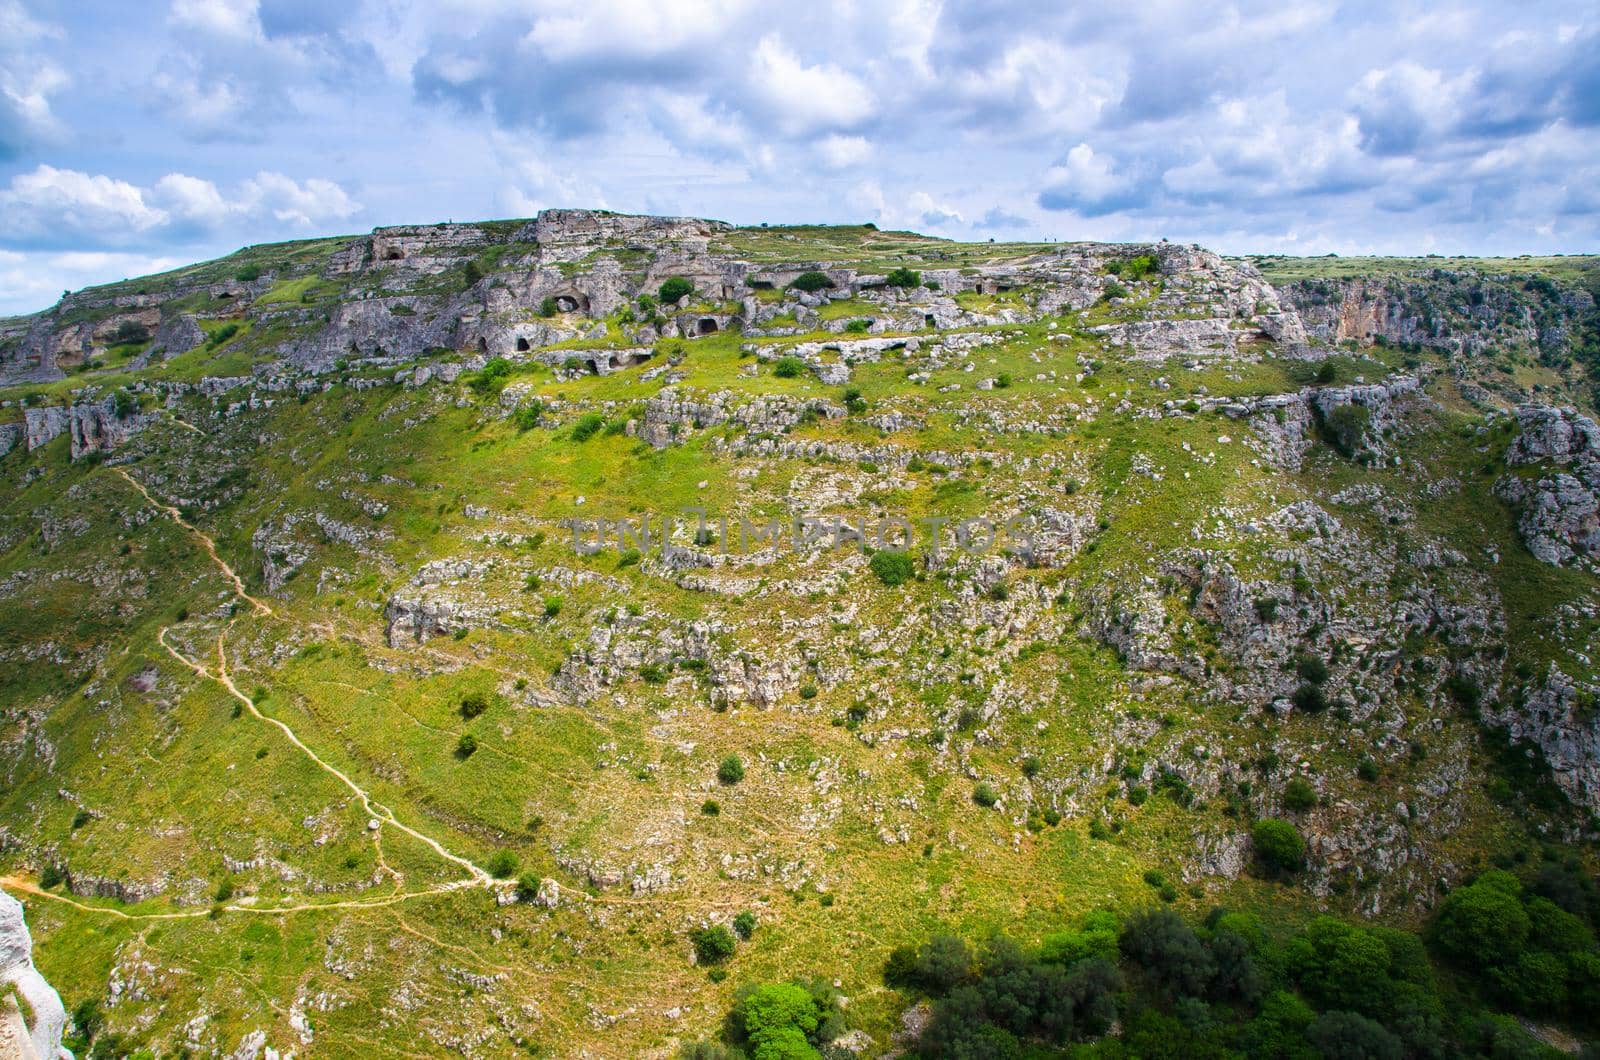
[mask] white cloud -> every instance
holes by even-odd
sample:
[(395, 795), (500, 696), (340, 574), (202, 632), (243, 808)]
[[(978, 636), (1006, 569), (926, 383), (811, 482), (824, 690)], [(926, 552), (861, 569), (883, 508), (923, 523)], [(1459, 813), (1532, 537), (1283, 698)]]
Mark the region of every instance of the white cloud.
[(816, 148), (825, 165), (832, 169), (841, 169), (859, 165), (869, 160), (873, 155), (873, 144), (864, 137), (831, 134), (816, 143)]
[(253, 39), (261, 38), (258, 0), (173, 0), (169, 17), (177, 26), (223, 36)]
[(1064, 195), (1090, 202), (1097, 202), (1108, 198), (1123, 186), (1124, 181), (1113, 172), (1111, 159), (1096, 153), (1088, 143), (1080, 143), (1070, 149), (1062, 161), (1048, 170), (1045, 177), (1046, 185)]
[(179, 173), (164, 175), (148, 190), (115, 178), (41, 165), (31, 172), (17, 175), (0, 194), (0, 238), (22, 245), (65, 244), (119, 246), (138, 241), (169, 239), (177, 235), (219, 231), (230, 225), (266, 220), (302, 229), (349, 218), (361, 209), (337, 183), (315, 178), (299, 183), (279, 173), (263, 172), (243, 183), (233, 197), (225, 197), (213, 182)]
[(161, 255), (156, 256), (134, 253), (62, 252), (24, 252), (0, 250), (0, 315), (17, 314), (36, 311), (55, 302), (63, 291), (171, 270), (187, 262), (183, 258)]
[(752, 57), (749, 78), (750, 91), (770, 108), (779, 126), (789, 135), (799, 135), (811, 130), (851, 128), (871, 117), (875, 104), (873, 94), (862, 81), (836, 64), (828, 63), (806, 65), (777, 35), (767, 35), (760, 40)]

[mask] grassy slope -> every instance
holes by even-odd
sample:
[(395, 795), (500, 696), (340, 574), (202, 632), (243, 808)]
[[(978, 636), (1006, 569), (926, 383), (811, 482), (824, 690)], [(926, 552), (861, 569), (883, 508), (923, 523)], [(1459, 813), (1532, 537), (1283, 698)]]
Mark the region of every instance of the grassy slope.
[[(1159, 796), (1136, 808), (1106, 779), (1082, 783), (1086, 770), (1150, 718), (1166, 755), (1201, 745), (1243, 760), (1272, 748), (1322, 747), (1316, 763), (1335, 796), (1390, 801), (1431, 770), (1427, 760), (1386, 759), (1381, 787), (1362, 786), (1338, 718), (1297, 719), (1289, 734), (1173, 690), (1137, 691), (1115, 657), (1075, 632), (1070, 600), (1017, 634), (977, 622), (919, 629), (905, 652), (877, 648), (910, 610), (954, 602), (953, 588), (936, 578), (889, 591), (858, 570), (833, 591), (748, 597), (685, 592), (661, 576), (569, 554), (551, 522), (571, 514), (679, 507), (777, 510), (796, 476), (852, 477), (886, 509), (918, 514), (1019, 499), (1013, 475), (979, 468), (954, 480), (801, 461), (767, 465), (717, 453), (708, 436), (658, 453), (616, 434), (575, 444), (564, 429), (521, 432), (442, 391), (336, 390), (217, 426), (221, 443), (163, 424), (134, 473), (163, 496), (219, 499), (193, 516), (258, 592), (251, 533), (282, 513), (315, 510), (388, 537), (365, 554), (324, 542), (275, 605), (276, 618), (230, 617), (226, 587), (193, 537), (149, 511), (111, 468), (68, 464), (61, 439), (42, 454), (0, 462), (8, 509), (0, 574), (60, 572), (49, 588), (0, 598), (0, 630), (38, 653), (5, 674), (7, 755), (0, 818), (81, 874), (191, 886), (187, 906), (161, 897), (124, 912), (197, 914), (174, 920), (123, 921), (38, 899), (29, 902), (43, 969), (71, 1003), (101, 995), (114, 966), (137, 982), (111, 1021), (125, 1031), (148, 1017), (168, 1040), (200, 1008), (212, 1014), (203, 1045), (227, 1050), (258, 1026), (280, 1047), (296, 1040), (289, 1012), (307, 1008), (317, 1052), (435, 1051), (474, 1034), (490, 1055), (530, 1044), (559, 1055), (584, 1042), (603, 1055), (628, 1055), (710, 1029), (739, 984), (806, 972), (842, 979), (855, 1019), (885, 1042), (899, 1003), (876, 974), (886, 950), (943, 926), (1035, 936), (1089, 907), (1146, 900), (1145, 868), (1173, 870), (1196, 836), (1236, 829), (1220, 802), (1187, 809)], [(1402, 444), (1410, 455), (1457, 470), (1469, 488), (1443, 505), (1422, 498), (1409, 471), (1361, 471), (1321, 449), (1298, 477), (1257, 467), (1233, 423), (1219, 417), (1150, 421), (1110, 413), (1055, 434), (995, 434), (959, 424), (961, 413), (1154, 403), (1195, 392), (1257, 394), (1296, 386), (1295, 374), (1276, 362), (1187, 374), (1158, 392), (1155, 370), (1112, 362), (1087, 385), (1070, 382), (1092, 344), (1046, 339), (1060, 325), (1005, 329), (1018, 337), (977, 353), (983, 374), (1012, 373), (1011, 389), (978, 393), (957, 367), (913, 388), (892, 360), (860, 369), (856, 380), (875, 411), (902, 406), (931, 424), (883, 441), (909, 447), (975, 449), (1052, 462), (1101, 502), (1110, 528), (1070, 569), (1013, 574), (1013, 598), (1121, 578), (1189, 541), (1196, 515), (1226, 510), (1239, 521), (1356, 481), (1377, 481), (1419, 510), (1418, 528), (1363, 527), (1385, 541), (1433, 530), (1474, 556), (1492, 548), (1507, 560), (1490, 574), (1508, 606), (1512, 664), (1547, 657), (1549, 600), (1594, 597), (1593, 582), (1529, 562), (1473, 468), (1487, 459), (1456, 413)], [(832, 650), (850, 650), (858, 679), (769, 709), (712, 710), (690, 671), (661, 688), (630, 679), (580, 707), (528, 707), (514, 681), (536, 688), (605, 615), (631, 603), (653, 620), (714, 616), (752, 654), (789, 637), (780, 621), (845, 621)], [(348, 791), (170, 657), (155, 639), (164, 626), (196, 658), (226, 629), (234, 678), (332, 764), (356, 777), (400, 818), (481, 863), (495, 850), (514, 850), (526, 870), (558, 879), (572, 898), (556, 911), (496, 906), (482, 890), (363, 910), (206, 916), (207, 901), (226, 878), (265, 906), (292, 894), (313, 901), (414, 891), (458, 875), (419, 844), (385, 828), (376, 842)], [(383, 644), (381, 605), (423, 561), (465, 555), (488, 562), (502, 627), (406, 651)], [(838, 396), (813, 381), (744, 376), (735, 335), (692, 343), (685, 387)], [(819, 259), (859, 246), (860, 261), (982, 260), (1003, 250), (833, 229), (814, 236)], [(720, 985), (688, 964), (685, 929), (748, 908), (762, 924)], [(1332, 902), (1250, 879), (1206, 882), (1178, 900), (1198, 908), (1224, 900), (1292, 921)], [(1522, 813), (1474, 796), (1472, 820), (1440, 853), (1462, 864), (1522, 841)], [(517, 377), (566, 402), (638, 402), (656, 390), (634, 371), (562, 384), (538, 371)], [(1408, 730), (1438, 759), (1472, 754), (1471, 723), (1404, 702)], [(582, 865), (619, 870), (666, 862), (677, 882), (660, 895), (589, 886)], [(585, 567), (626, 587), (522, 590), (525, 572)], [(949, 721), (993, 692), (997, 675), (1015, 704), (975, 737)], [(552, 531), (538, 548), (483, 543), (467, 505), (489, 507), (499, 529)], [(242, 494), (184, 487), (191, 468), (208, 462), (245, 468)], [(796, 256), (767, 229), (729, 237), (751, 255)], [(1217, 539), (1242, 570), (1270, 566), (1260, 541)], [(829, 423), (799, 429), (796, 436), (880, 442), (865, 426)], [(1032, 833), (1019, 806), (1059, 802), (1063, 824)], [(735, 750), (750, 768), (742, 785), (717, 786), (716, 762)], [(51, 546), (39, 533), (39, 512), (84, 528)], [(454, 707), (471, 690), (491, 695), (490, 712), (467, 723)], [(977, 778), (1001, 791), (1001, 812), (972, 804)], [(862, 698), (873, 710), (859, 730), (834, 723)], [(1136, 453), (1168, 472), (1159, 482), (1130, 471)], [(1091, 818), (1121, 827), (1111, 842), (1087, 837)], [(481, 749), (464, 762), (451, 753), (465, 730)], [(389, 505), (375, 521), (345, 491)], [(149, 667), (159, 679), (148, 694), (128, 682)], [(547, 592), (564, 598), (557, 618), (539, 615)], [(193, 401), (178, 413), (205, 424), (210, 410)], [(330, 890), (312, 894), (277, 861)], [(230, 873), (223, 858), (267, 862)], [(1000, 657), (999, 674), (964, 682)], [(1342, 373), (1382, 370), (1352, 358)], [(97, 815), (75, 829), (78, 805)]]

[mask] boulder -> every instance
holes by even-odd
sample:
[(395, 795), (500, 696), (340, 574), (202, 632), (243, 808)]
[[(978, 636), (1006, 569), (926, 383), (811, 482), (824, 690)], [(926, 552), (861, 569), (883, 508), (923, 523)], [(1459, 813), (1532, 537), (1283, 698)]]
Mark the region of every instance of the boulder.
[(66, 1014), (59, 995), (33, 966), (32, 941), (25, 921), (23, 905), (0, 890), (0, 994), (12, 991), (24, 1001), (31, 1020), (24, 1018), (22, 1012), (8, 996), (9, 1005), (0, 1009), (0, 1055), (7, 1059), (72, 1060), (72, 1054), (60, 1045), (66, 1022)]

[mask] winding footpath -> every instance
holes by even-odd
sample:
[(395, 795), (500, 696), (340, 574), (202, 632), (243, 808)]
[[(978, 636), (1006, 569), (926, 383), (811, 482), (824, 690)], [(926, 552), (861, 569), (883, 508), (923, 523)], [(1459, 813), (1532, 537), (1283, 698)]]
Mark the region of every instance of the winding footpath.
[[(377, 908), (412, 899), (439, 895), (465, 889), (507, 887), (510, 882), (498, 880), (469, 859), (450, 851), (438, 840), (402, 822), (388, 807), (378, 802), (352, 778), (317, 754), (285, 722), (261, 713), (253, 699), (238, 688), (227, 671), (226, 628), (217, 637), (217, 668), (213, 671), (180, 652), (167, 640), (171, 627), (162, 627), (157, 638), (170, 655), (198, 676), (219, 684), (258, 720), (278, 729), (286, 739), (323, 771), (334, 778), (355, 795), (370, 818), (395, 829), (424, 844), (439, 857), (467, 871), (467, 877), (435, 887), (374, 898), (260, 907), (241, 903), (222, 905), (223, 911), (260, 914), (280, 914), (320, 910)], [(112, 469), (135, 488), (148, 503), (196, 538), (240, 600), (249, 603), (258, 616), (278, 617), (270, 605), (248, 593), (240, 577), (220, 555), (213, 539), (183, 518), (181, 511), (154, 498), (147, 489), (122, 468)], [(0, 877), (1, 887), (126, 920), (171, 920), (210, 916), (210, 909), (165, 913), (131, 914), (112, 908), (95, 906), (43, 890), (19, 876)]]

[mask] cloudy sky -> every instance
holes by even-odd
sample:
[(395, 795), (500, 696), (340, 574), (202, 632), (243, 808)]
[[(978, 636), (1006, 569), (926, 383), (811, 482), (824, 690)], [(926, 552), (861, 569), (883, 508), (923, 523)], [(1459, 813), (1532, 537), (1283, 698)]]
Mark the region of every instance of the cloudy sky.
[(1592, 0), (1453, 3), (1151, 0), (1128, 4), (1066, 0), (310, 0), (0, 0), (0, 313), (39, 310), (68, 288), (162, 269), (255, 242), (368, 230), (374, 225), (528, 215), (552, 205), (719, 217), (733, 222), (864, 221), (958, 238), (1174, 238), (1233, 252), (1600, 252), (1600, 10)]

